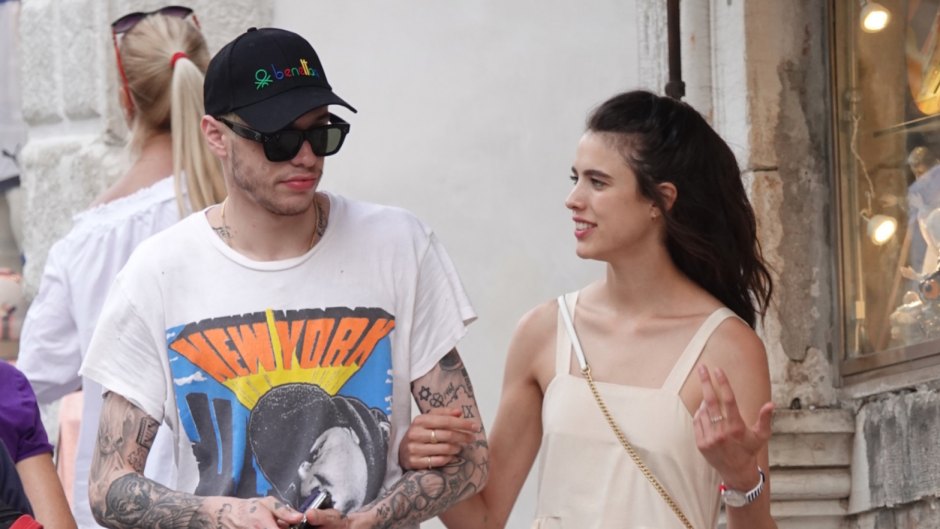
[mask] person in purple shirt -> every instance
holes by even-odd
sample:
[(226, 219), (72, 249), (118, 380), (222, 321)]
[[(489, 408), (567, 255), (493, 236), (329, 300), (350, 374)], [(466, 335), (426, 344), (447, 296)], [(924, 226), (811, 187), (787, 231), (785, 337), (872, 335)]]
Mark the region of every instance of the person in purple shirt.
[(47, 528), (75, 529), (76, 525), (71, 513), (60, 481), (56, 473), (52, 458), (53, 448), (50, 444), (42, 424), (35, 396), (25, 376), (9, 363), (0, 360), (0, 439), (13, 462), (23, 489), (37, 521)]

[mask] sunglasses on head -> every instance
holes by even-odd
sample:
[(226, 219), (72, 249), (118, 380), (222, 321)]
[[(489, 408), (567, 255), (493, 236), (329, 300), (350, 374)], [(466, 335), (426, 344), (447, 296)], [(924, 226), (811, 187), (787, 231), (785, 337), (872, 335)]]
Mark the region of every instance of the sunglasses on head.
[[(122, 35), (132, 29), (141, 21), (147, 17), (154, 14), (158, 14), (169, 17), (184, 19), (191, 15), (196, 27), (199, 28), (199, 23), (192, 9), (184, 6), (167, 6), (150, 12), (136, 12), (125, 15), (116, 20), (111, 24), (112, 36), (112, 40), (115, 52), (117, 65), (122, 84), (129, 97), (130, 91), (129, 82), (122, 62), (118, 45), (118, 35)], [(129, 98), (130, 103), (133, 107), (133, 99)]]
[(111, 25), (112, 31), (114, 35), (126, 33), (135, 27), (140, 21), (149, 16), (155, 14), (159, 14), (164, 16), (182, 19), (192, 15), (197, 28), (199, 24), (191, 8), (183, 6), (174, 6), (166, 6), (156, 10), (148, 12), (136, 12), (125, 15), (114, 21)]
[(305, 130), (285, 129), (269, 134), (263, 133), (220, 117), (216, 118), (227, 126), (240, 137), (261, 143), (266, 157), (270, 162), (280, 162), (290, 160), (297, 155), (305, 141), (310, 143), (313, 153), (318, 156), (329, 156), (339, 151), (350, 128), (349, 124), (337, 116), (329, 113), (330, 124), (326, 124), (313, 126)]

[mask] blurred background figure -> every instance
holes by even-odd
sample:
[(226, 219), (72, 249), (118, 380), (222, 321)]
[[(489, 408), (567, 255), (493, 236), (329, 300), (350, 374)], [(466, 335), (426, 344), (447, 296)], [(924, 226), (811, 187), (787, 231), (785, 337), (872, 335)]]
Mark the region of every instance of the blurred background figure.
[(0, 132), (0, 359), (14, 359), (17, 353), (19, 328), (26, 309), (21, 287), (22, 256), (20, 243), (22, 239), (21, 215), (22, 193), (20, 186), (19, 153), (26, 140), (26, 127), (21, 115), (19, 66), (18, 21), (20, 5), (18, 0), (0, 0), (0, 73)]
[[(191, 8), (170, 5), (153, 12), (135, 12), (117, 19), (111, 27), (120, 84), (119, 99), (131, 132), (129, 147), (133, 162), (129, 169), (94, 201), (90, 209), (77, 215), (71, 231), (50, 249), (37, 294), (23, 324), (19, 365), (30, 381), (41, 404), (54, 401), (82, 387), (83, 402), (74, 471), (73, 508), (80, 528), (96, 527), (87, 502), (87, 477), (94, 447), (101, 404), (101, 388), (78, 374), (103, 302), (114, 277), (140, 242), (176, 222), (183, 216), (221, 201), (226, 193), (217, 160), (206, 149), (198, 125), (203, 113), (203, 74), (209, 59), (206, 43)], [(146, 475), (171, 487), (176, 477), (171, 474), (172, 442), (162, 429), (152, 449)]]
[[(26, 127), (22, 119), (19, 86), (18, 19), (20, 6), (18, 0), (0, 0), (0, 72), (5, 73), (0, 78), (0, 195), (3, 203), (3, 220), (9, 219), (8, 227), (4, 226), (12, 236), (17, 248), (13, 261), (19, 266), (19, 244), (22, 239), (19, 210), (22, 203), (20, 184), (20, 167), (18, 161), (19, 152), (26, 140)], [(6, 260), (10, 260), (9, 244), (0, 250)], [(3, 263), (8, 266), (14, 263)]]
[(31, 528), (28, 518), (20, 519), (21, 514), (34, 517), (36, 522), (47, 528), (72, 529), (76, 527), (53, 463), (52, 454), (53, 450), (40, 419), (38, 406), (30, 385), (21, 372), (7, 362), (0, 361), (0, 386), (3, 390), (3, 397), (0, 401), (0, 503), (0, 527), (6, 527), (3, 520), (12, 521), (16, 527)]

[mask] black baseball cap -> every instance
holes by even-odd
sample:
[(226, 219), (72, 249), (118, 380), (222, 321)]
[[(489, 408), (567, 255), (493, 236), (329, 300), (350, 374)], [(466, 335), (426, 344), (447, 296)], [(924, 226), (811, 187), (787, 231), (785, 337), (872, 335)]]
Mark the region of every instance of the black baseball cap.
[(354, 108), (333, 92), (317, 54), (309, 42), (296, 33), (276, 28), (251, 28), (222, 48), (211, 60), (206, 71), (204, 86), (205, 112), (216, 117), (233, 112), (253, 128), (265, 133), (271, 133), (286, 127), (300, 116), (314, 109), (327, 105), (341, 105), (356, 113)]

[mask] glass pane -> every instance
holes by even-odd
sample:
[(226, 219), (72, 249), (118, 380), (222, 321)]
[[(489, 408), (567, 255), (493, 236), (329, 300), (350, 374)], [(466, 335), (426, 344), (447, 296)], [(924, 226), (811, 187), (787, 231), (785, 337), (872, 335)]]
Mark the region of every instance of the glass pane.
[[(940, 241), (940, 45), (940, 0), (834, 1), (835, 31), (834, 44), (836, 131), (841, 224), (840, 233), (845, 342), (848, 359), (889, 351), (940, 351), (940, 274), (937, 270)], [(879, 16), (888, 19), (882, 30), (876, 26)]]

